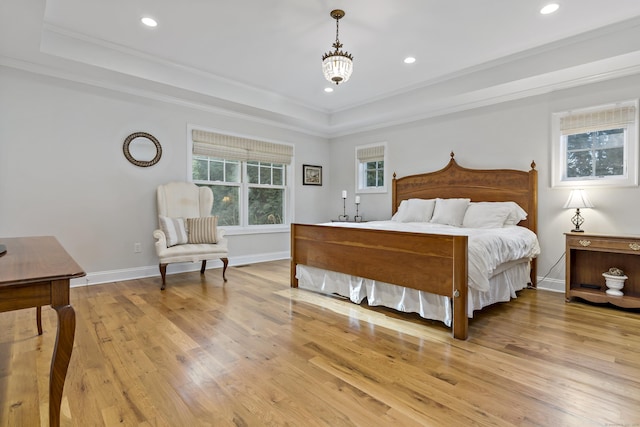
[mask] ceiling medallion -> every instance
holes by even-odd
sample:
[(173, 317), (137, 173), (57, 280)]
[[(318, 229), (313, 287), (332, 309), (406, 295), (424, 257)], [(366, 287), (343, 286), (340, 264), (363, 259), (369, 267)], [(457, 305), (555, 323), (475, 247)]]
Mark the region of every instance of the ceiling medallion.
[(337, 85), (340, 83), (348, 81), (353, 71), (353, 56), (347, 52), (341, 50), (342, 45), (339, 40), (339, 20), (345, 16), (345, 11), (337, 9), (330, 12), (330, 16), (336, 20), (336, 39), (332, 46), (335, 50), (332, 52), (325, 53), (322, 58), (323, 64), (323, 74), (327, 80)]

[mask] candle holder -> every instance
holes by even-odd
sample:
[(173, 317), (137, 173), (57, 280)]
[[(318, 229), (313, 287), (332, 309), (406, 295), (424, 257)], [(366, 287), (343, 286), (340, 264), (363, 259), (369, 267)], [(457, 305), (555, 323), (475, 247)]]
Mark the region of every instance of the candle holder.
[(343, 214), (338, 216), (338, 220), (341, 221), (348, 221), (349, 217), (350, 216), (346, 215), (346, 198), (343, 197)]
[(356, 207), (356, 214), (354, 217), (354, 221), (357, 222), (361, 222), (362, 220), (362, 216), (359, 215), (359, 202), (357, 202), (355, 203)]

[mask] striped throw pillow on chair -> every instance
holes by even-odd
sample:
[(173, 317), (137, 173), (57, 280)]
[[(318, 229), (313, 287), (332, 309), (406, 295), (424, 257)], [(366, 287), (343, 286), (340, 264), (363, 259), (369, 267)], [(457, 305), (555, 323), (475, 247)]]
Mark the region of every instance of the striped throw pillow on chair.
[(210, 216), (212, 217), (190, 218), (187, 219), (188, 243), (217, 243), (217, 224), (218, 216)]

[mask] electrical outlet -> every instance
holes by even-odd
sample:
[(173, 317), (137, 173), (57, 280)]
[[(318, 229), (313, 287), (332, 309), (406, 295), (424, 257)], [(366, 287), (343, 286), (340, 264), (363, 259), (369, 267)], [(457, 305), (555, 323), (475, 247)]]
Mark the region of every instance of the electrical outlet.
[(134, 253), (141, 253), (142, 251), (141, 247), (141, 243), (137, 242), (135, 243), (134, 244)]

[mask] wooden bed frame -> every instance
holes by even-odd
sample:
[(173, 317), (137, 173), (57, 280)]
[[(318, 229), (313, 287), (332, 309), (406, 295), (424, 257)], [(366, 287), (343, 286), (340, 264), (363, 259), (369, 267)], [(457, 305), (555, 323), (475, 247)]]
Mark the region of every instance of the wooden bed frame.
[[(296, 265), (300, 264), (381, 281), (449, 297), (453, 303), (453, 321), (452, 330), (454, 338), (466, 339), (468, 335), (467, 298), (468, 286), (467, 236), (437, 235), (392, 231), (296, 224), (291, 224), (291, 287), (297, 287)], [(397, 178), (394, 172), (392, 186), (392, 212), (396, 212), (401, 201), (412, 198), (469, 198), (473, 201), (515, 201), (528, 213), (528, 218), (518, 224), (537, 233), (537, 172), (533, 161), (529, 172), (507, 169), (482, 170), (459, 167), (452, 152), (447, 166), (439, 171)], [(531, 286), (536, 286), (537, 267), (535, 258), (531, 265)]]

